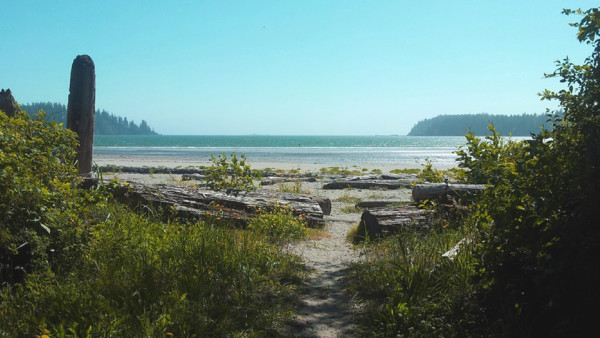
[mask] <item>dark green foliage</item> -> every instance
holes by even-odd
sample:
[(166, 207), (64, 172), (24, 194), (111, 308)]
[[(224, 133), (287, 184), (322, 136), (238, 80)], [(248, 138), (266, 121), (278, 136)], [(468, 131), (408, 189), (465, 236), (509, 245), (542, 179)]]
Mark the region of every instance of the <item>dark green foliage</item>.
[(488, 125), (493, 124), (500, 133), (504, 135), (521, 136), (528, 136), (539, 131), (541, 126), (551, 129), (551, 125), (548, 121), (548, 116), (531, 114), (513, 115), (470, 114), (463, 114), (461, 115), (441, 115), (433, 118), (420, 121), (414, 126), (408, 134), (410, 136), (463, 136), (468, 129), (475, 135), (484, 135), (488, 134)]
[[(600, 32), (600, 9), (585, 11), (564, 10), (566, 14), (580, 14), (584, 18), (573, 26), (579, 28), (578, 39), (595, 47), (593, 53), (581, 66), (572, 64), (568, 59), (558, 62), (558, 69), (547, 77), (559, 77), (567, 88), (558, 92), (544, 91), (543, 99), (559, 100), (562, 112), (552, 115), (552, 130), (542, 130), (530, 140), (516, 142), (502, 138), (493, 126), (489, 127), (490, 134), (484, 139), (477, 138), (474, 133), (467, 135), (467, 145), (458, 151), (459, 166), (466, 169), (460, 178), (472, 183), (484, 183), (490, 185), (470, 206), (470, 213), (454, 226), (452, 221), (443, 232), (429, 234), (423, 241), (435, 249), (440, 238), (451, 235), (455, 231), (464, 235), (469, 245), (459, 250), (458, 258), (464, 265), (445, 265), (437, 255), (443, 251), (443, 247), (429, 252), (420, 248), (418, 236), (408, 234), (398, 238), (398, 245), (390, 239), (379, 243), (388, 254), (356, 266), (351, 286), (367, 303), (362, 330), (384, 336), (495, 336), (520, 337), (593, 337), (597, 329), (597, 308), (600, 301), (600, 231), (597, 208), (600, 203), (600, 41), (596, 38)], [(367, 255), (382, 251), (375, 246), (367, 245)]]
[(502, 142), (496, 133), (483, 142), (470, 134), (466, 151), (459, 153), (462, 166), (470, 168), (470, 179), (476, 182), (491, 183), (493, 187), (485, 191), (474, 212), (473, 220), (481, 229), (480, 262), (479, 268), (486, 318), (492, 325), (493, 333), (511, 336), (584, 336), (596, 330), (596, 316), (600, 295), (600, 230), (597, 211), (600, 199), (600, 43), (595, 38), (600, 31), (600, 14), (597, 8), (585, 12), (565, 10), (566, 14), (581, 14), (584, 18), (574, 27), (579, 27), (579, 40), (593, 45), (594, 50), (583, 66), (573, 65), (568, 59), (558, 62), (558, 69), (549, 77), (559, 77), (568, 88), (558, 92), (544, 91), (543, 98), (559, 100), (565, 114), (553, 116), (554, 131), (542, 131), (529, 142)]
[[(207, 223), (177, 224), (150, 219), (114, 202), (109, 194), (110, 186), (91, 191), (78, 189), (79, 179), (74, 164), (75, 135), (54, 122), (46, 122), (42, 114), (34, 121), (22, 112), (13, 119), (0, 112), (0, 336), (85, 336), (152, 337), (169, 335), (182, 336), (238, 336), (247, 335), (270, 336), (277, 334), (278, 325), (291, 314), (290, 308), (304, 273), (299, 258), (286, 253), (279, 246), (283, 240), (271, 241), (270, 237), (247, 230), (236, 230)], [(288, 219), (265, 213), (257, 218), (256, 223), (281, 220), (282, 229)]]
[[(122, 117), (113, 115), (103, 110), (97, 110), (95, 114), (95, 134), (102, 135), (156, 135), (153, 129), (149, 127), (146, 121), (143, 119), (139, 125)], [(67, 107), (61, 103), (41, 102), (34, 103), (21, 105), (21, 108), (27, 112), (32, 117), (41, 110), (46, 111), (46, 116), (49, 120), (53, 120), (66, 126)]]

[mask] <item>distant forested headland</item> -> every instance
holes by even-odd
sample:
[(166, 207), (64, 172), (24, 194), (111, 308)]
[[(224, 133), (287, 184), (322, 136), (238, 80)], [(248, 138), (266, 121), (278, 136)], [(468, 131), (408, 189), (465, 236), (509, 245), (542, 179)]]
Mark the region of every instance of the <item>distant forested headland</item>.
[(410, 136), (461, 136), (466, 134), (468, 129), (478, 136), (489, 134), (488, 125), (493, 124), (498, 132), (502, 135), (523, 136), (528, 136), (532, 133), (539, 132), (542, 125), (547, 129), (551, 129), (551, 124), (547, 122), (549, 118), (547, 115), (525, 114), (519, 115), (496, 115), (481, 113), (481, 114), (441, 115), (433, 118), (420, 121), (414, 126), (408, 134)]
[[(102, 135), (153, 135), (157, 134), (147, 123), (144, 119), (139, 125), (132, 121), (128, 121), (126, 117), (117, 116), (109, 113), (104, 110), (97, 110), (95, 114), (95, 134)], [(41, 110), (45, 111), (47, 119), (66, 124), (67, 108), (65, 105), (59, 103), (43, 102), (37, 102), (28, 104), (21, 104), (21, 109), (26, 111), (28, 115), (33, 116)]]

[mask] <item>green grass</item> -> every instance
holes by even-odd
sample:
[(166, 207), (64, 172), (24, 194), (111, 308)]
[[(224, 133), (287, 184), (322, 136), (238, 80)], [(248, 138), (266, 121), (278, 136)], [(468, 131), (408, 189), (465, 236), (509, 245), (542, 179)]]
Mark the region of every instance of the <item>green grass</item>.
[(359, 175), (364, 174), (361, 170), (355, 169), (349, 169), (346, 167), (328, 167), (326, 168), (324, 167), (320, 169), (320, 173), (322, 174), (339, 175)]
[(363, 209), (359, 207), (352, 205), (348, 206), (346, 206), (341, 208), (340, 211), (343, 213), (362, 213), (363, 211)]
[(351, 195), (346, 192), (345, 192), (340, 196), (333, 200), (339, 202), (350, 203), (355, 204), (361, 202), (362, 200), (361, 198)]
[(297, 181), (289, 184), (285, 183), (278, 183), (278, 190), (281, 192), (286, 192), (298, 194), (308, 194), (311, 192), (303, 190), (302, 183), (301, 181)]
[(421, 170), (419, 169), (410, 169), (404, 168), (406, 169), (396, 169), (390, 170), (390, 173), (395, 174), (416, 174), (420, 173)]
[[(202, 223), (175, 224), (155, 221), (134, 213), (125, 207), (110, 202), (103, 208), (92, 208), (87, 218), (89, 238), (78, 251), (78, 257), (68, 257), (69, 266), (37, 271), (27, 276), (23, 284), (2, 289), (0, 293), (0, 334), (11, 336), (35, 336), (47, 333), (51, 336), (66, 334), (101, 336), (163, 336), (169, 333), (179, 336), (218, 336), (246, 334), (272, 335), (283, 320), (291, 315), (291, 307), (299, 284), (304, 276), (300, 258), (284, 253), (280, 248), (281, 237), (264, 235), (264, 230), (240, 230), (216, 227), (212, 224)], [(285, 212), (278, 214), (261, 214), (251, 224), (270, 222), (279, 217), (279, 228), (285, 228), (293, 220)], [(289, 232), (279, 235), (292, 237)]]
[(349, 290), (364, 306), (362, 311), (357, 316), (359, 324), (358, 333), (362, 335), (383, 337), (394, 336), (463, 336), (467, 334), (468, 326), (475, 320), (467, 315), (478, 311), (472, 308), (474, 289), (471, 279), (475, 272), (474, 259), (471, 255), (473, 248), (468, 245), (463, 247), (458, 256), (452, 261), (440, 256), (464, 237), (469, 235), (467, 230), (446, 229), (442, 228), (428, 233), (408, 230), (396, 236), (374, 242), (363, 244), (364, 258), (361, 262), (352, 264), (350, 269)]

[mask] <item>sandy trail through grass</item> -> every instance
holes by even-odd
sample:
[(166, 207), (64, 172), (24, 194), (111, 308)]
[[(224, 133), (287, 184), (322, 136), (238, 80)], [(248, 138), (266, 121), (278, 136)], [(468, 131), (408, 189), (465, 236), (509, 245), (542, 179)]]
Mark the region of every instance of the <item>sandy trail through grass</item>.
[(353, 214), (337, 215), (332, 211), (333, 216), (326, 216), (327, 227), (324, 238), (310, 240), (296, 244), (293, 248), (293, 252), (300, 256), (309, 268), (314, 269), (313, 275), (302, 296), (297, 316), (290, 324), (293, 328), (293, 335), (303, 337), (340, 337), (351, 336), (354, 328), (352, 314), (355, 306), (351, 298), (345, 291), (347, 264), (358, 259), (358, 250), (353, 249), (350, 244), (346, 242), (346, 233), (360, 220), (360, 214)]
[(329, 198), (332, 202), (332, 211), (330, 216), (324, 216), (327, 225), (321, 238), (298, 242), (293, 245), (292, 251), (303, 259), (308, 267), (314, 270), (310, 281), (303, 291), (296, 318), (289, 323), (292, 331), (292, 335), (298, 337), (353, 337), (354, 328), (353, 315), (359, 307), (345, 290), (349, 263), (359, 260), (360, 250), (354, 248), (346, 239), (348, 231), (360, 221), (361, 213), (347, 213), (342, 211), (345, 207), (353, 206), (356, 200), (376, 200), (397, 199), (410, 201), (410, 189), (403, 189), (390, 191), (378, 190), (325, 190), (321, 189), (323, 182), (303, 184), (303, 189), (308, 190), (313, 194)]

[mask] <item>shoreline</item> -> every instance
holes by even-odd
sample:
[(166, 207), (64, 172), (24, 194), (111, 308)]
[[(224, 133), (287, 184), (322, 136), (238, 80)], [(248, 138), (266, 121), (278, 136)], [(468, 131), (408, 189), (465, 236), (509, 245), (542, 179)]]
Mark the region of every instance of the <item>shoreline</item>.
[[(318, 173), (322, 168), (327, 168), (336, 167), (362, 171), (365, 169), (365, 174), (377, 169), (384, 173), (388, 173), (395, 169), (423, 169), (424, 163), (400, 163), (396, 164), (364, 163), (360, 163), (351, 165), (332, 162), (317, 163), (301, 162), (265, 161), (249, 159), (245, 162), (250, 165), (252, 169), (264, 170), (265, 169), (298, 170), (302, 172)], [(182, 157), (147, 156), (147, 157), (138, 156), (104, 155), (94, 155), (94, 163), (100, 166), (106, 166), (110, 165), (136, 167), (148, 167), (153, 168), (162, 167), (169, 168), (210, 167), (212, 164), (208, 158), (205, 159)], [(458, 166), (452, 166), (442, 165), (434, 162), (434, 169), (445, 170)]]

